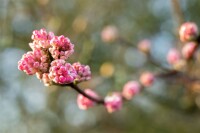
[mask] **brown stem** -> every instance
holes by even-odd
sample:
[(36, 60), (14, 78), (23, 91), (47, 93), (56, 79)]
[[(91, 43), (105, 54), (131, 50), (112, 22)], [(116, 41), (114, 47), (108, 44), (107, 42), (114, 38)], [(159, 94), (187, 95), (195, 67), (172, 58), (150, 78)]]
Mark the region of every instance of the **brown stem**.
[(161, 73), (154, 75), (158, 78), (166, 78), (164, 79), (168, 78), (172, 79), (170, 78), (174, 79), (175, 78), (180, 80), (184, 83), (189, 83), (193, 82), (200, 83), (200, 79), (196, 77), (191, 77), (188, 75), (184, 73), (174, 70), (164, 73)]
[(87, 94), (76, 85), (72, 83), (67, 85), (71, 87), (71, 88), (75, 90), (79, 93), (91, 100), (97, 103), (98, 104), (104, 104), (105, 103), (103, 99), (99, 99), (91, 96)]

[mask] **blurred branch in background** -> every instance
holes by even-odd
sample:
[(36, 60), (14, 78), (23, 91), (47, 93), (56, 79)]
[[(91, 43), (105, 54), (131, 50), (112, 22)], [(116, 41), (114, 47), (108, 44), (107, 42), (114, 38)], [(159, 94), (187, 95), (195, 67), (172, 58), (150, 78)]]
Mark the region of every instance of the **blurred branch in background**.
[(174, 19), (176, 24), (175, 28), (175, 32), (178, 38), (178, 30), (180, 26), (184, 21), (184, 17), (183, 12), (181, 8), (181, 2), (180, 4), (181, 0), (171, 0), (172, 10), (173, 10), (172, 15)]

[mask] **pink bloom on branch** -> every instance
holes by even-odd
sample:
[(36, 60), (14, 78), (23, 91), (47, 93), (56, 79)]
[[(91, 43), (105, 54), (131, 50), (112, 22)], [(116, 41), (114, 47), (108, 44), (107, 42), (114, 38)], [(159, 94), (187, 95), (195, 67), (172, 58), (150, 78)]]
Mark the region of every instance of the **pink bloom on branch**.
[(183, 46), (182, 50), (182, 54), (185, 59), (188, 59), (192, 57), (194, 53), (197, 46), (198, 45), (194, 42), (191, 42), (187, 43), (187, 44)]
[(47, 31), (45, 29), (42, 29), (38, 30), (34, 30), (31, 38), (34, 40), (46, 40), (48, 35)]
[(49, 67), (49, 58), (47, 54), (43, 51), (39, 49), (36, 50), (27, 52), (27, 53), (23, 55), (21, 60), (18, 63), (18, 69), (25, 72), (26, 74), (31, 75), (35, 74), (36, 72), (43, 73), (47, 72)]
[(72, 53), (73, 55), (74, 49), (74, 45), (71, 43), (69, 38), (65, 37), (62, 35), (60, 36), (55, 36), (51, 39), (50, 44), (52, 47), (49, 48), (49, 50), (51, 54), (54, 59), (62, 59), (66, 60)]
[(122, 97), (120, 93), (116, 92), (112, 93), (112, 94), (105, 97), (105, 106), (108, 112), (111, 113), (112, 113), (122, 108)]
[(66, 63), (65, 60), (59, 59), (57, 60), (55, 60), (51, 62), (51, 66), (49, 72), (49, 78), (56, 83), (61, 84), (67, 84), (71, 83), (76, 79), (77, 75), (76, 71), (70, 63)]
[(140, 81), (142, 85), (146, 87), (150, 87), (154, 82), (155, 78), (154, 75), (150, 72), (146, 72), (142, 73), (142, 75), (140, 77)]
[(128, 82), (124, 85), (122, 93), (123, 97), (127, 99), (128, 100), (130, 100), (134, 95), (138, 94), (141, 88), (140, 84), (136, 81), (130, 81)]
[(183, 24), (182, 24), (179, 31), (180, 39), (182, 42), (186, 42), (195, 40), (198, 36), (199, 34), (198, 28), (196, 24), (192, 22), (187, 22)]
[(145, 53), (149, 53), (151, 45), (151, 41), (147, 39), (143, 39), (145, 40), (140, 41), (138, 45), (138, 49), (143, 52)]
[(167, 55), (167, 59), (168, 63), (173, 65), (177, 63), (179, 60), (180, 62), (181, 56), (180, 58), (180, 54), (178, 50), (173, 48), (173, 49), (170, 50)]
[(108, 42), (109, 43), (114, 41), (119, 37), (118, 33), (118, 29), (114, 26), (110, 25), (111, 26), (107, 26), (102, 30), (101, 35), (101, 37), (104, 42)]
[[(89, 108), (94, 106), (95, 104), (95, 102), (89, 99), (81, 94), (79, 94), (77, 98), (77, 103), (79, 108), (83, 110), (85, 110)], [(92, 96), (90, 97), (98, 98), (98, 96), (95, 92), (90, 89), (86, 89), (85, 92), (86, 94)]]
[(54, 33), (53, 32), (49, 32), (49, 34), (45, 29), (41, 29), (39, 30), (34, 30), (32, 36), (33, 42), (28, 44), (30, 45), (29, 46), (34, 50), (34, 49), (45, 48), (49, 48), (50, 46), (50, 40), (54, 37)]
[(91, 79), (91, 74), (90, 67), (87, 65), (83, 65), (78, 62), (74, 63), (73, 62), (73, 66), (76, 71), (78, 75), (76, 79), (77, 82), (85, 81)]

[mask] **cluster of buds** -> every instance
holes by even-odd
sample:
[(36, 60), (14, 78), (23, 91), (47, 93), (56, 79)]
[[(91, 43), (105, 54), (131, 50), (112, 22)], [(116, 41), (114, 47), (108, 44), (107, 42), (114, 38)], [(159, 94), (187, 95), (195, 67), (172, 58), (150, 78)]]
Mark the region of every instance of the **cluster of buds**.
[(63, 36), (63, 35), (59, 36), (55, 36), (53, 32), (48, 32), (44, 29), (40, 29), (42, 30), (37, 30), (33, 31), (32, 38), (33, 42), (29, 43), (30, 48), (31, 47), (32, 51), (30, 51), (23, 55), (21, 60), (18, 63), (18, 69), (25, 72), (26, 74), (31, 75), (36, 74), (39, 79), (44, 82), (45, 85), (50, 85), (54, 83), (59, 84), (68, 84), (72, 83), (76, 81), (80, 82), (88, 80), (91, 78), (91, 74), (90, 67), (86, 65), (83, 65), (79, 63), (70, 64), (67, 60), (69, 57), (74, 51), (74, 46), (71, 42), (69, 38)]
[(179, 33), (180, 39), (184, 45), (183, 46), (180, 53), (177, 49), (174, 48), (172, 49), (168, 52), (167, 59), (168, 63), (172, 65), (175, 69), (180, 69), (183, 68), (179, 66), (184, 66), (185, 63), (182, 63), (193, 58), (195, 54), (196, 49), (197, 50), (199, 38), (199, 33), (198, 28), (196, 24), (192, 22), (187, 22), (183, 24), (182, 24), (179, 30)]
[[(63, 35), (59, 36), (55, 36), (53, 32), (48, 32), (44, 29), (40, 29), (42, 30), (37, 30), (33, 31), (32, 38), (33, 42), (28, 43), (32, 50), (23, 55), (21, 60), (18, 63), (18, 69), (25, 72), (26, 74), (31, 75), (36, 74), (37, 78), (41, 80), (46, 86), (53, 85), (62, 85), (70, 86), (76, 90), (80, 93), (77, 97), (77, 103), (79, 108), (83, 110), (93, 107), (95, 103), (99, 103), (103, 104), (109, 113), (114, 112), (122, 108), (123, 102), (125, 100), (130, 100), (141, 91), (141, 89), (145, 87), (150, 87), (154, 83), (155, 77), (152, 73), (148, 72), (143, 73), (140, 78), (140, 81), (128, 81), (123, 87), (122, 92), (113, 92), (111, 93), (101, 100), (97, 93), (90, 89), (81, 90), (76, 84), (91, 79), (91, 73), (89, 65), (83, 65), (78, 62), (72, 64), (68, 62), (68, 58), (73, 54), (74, 50), (74, 46), (71, 42), (69, 38), (63, 36)], [(107, 41), (111, 41), (115, 40), (118, 36), (117, 30), (112, 26), (106, 28), (102, 34), (102, 37)], [(148, 53), (150, 48), (150, 41), (146, 40), (140, 44), (139, 48), (144, 52)]]
[[(104, 98), (103, 103), (105, 107), (109, 113), (112, 113), (116, 111), (121, 109), (123, 104), (123, 101), (126, 100), (130, 100), (141, 91), (141, 89), (145, 87), (149, 87), (152, 86), (155, 80), (155, 75), (149, 72), (143, 72), (145, 73), (141, 74), (140, 80), (139, 82), (134, 80), (135, 81), (128, 81), (123, 87), (122, 92), (114, 92), (110, 93)], [(77, 98), (77, 101), (79, 108), (85, 110), (89, 108), (94, 106), (95, 104), (95, 102), (90, 99), (89, 99), (81, 94), (79, 94)], [(86, 89), (85, 92), (87, 94), (94, 97), (94, 98), (98, 98), (98, 95), (93, 91), (89, 89)]]

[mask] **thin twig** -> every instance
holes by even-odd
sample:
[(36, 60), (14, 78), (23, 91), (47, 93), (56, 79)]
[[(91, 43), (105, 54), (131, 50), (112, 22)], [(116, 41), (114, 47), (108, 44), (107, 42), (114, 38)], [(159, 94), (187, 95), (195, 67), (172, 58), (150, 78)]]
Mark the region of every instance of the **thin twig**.
[(98, 104), (104, 104), (105, 103), (103, 99), (99, 99), (91, 96), (86, 93), (76, 85), (72, 83), (67, 85), (68, 86), (69, 86), (73, 89), (77, 91), (79, 93), (91, 100), (97, 103)]
[[(154, 60), (150, 53), (146, 53), (146, 57), (148, 58), (149, 63), (150, 63), (159, 68), (160, 68), (165, 71), (171, 71), (171, 69), (165, 67), (159, 63)], [(124, 45), (134, 47), (136, 49), (138, 49), (138, 47), (130, 42), (121, 37), (120, 38), (119, 36), (118, 41), (121, 45), (122, 42)]]

